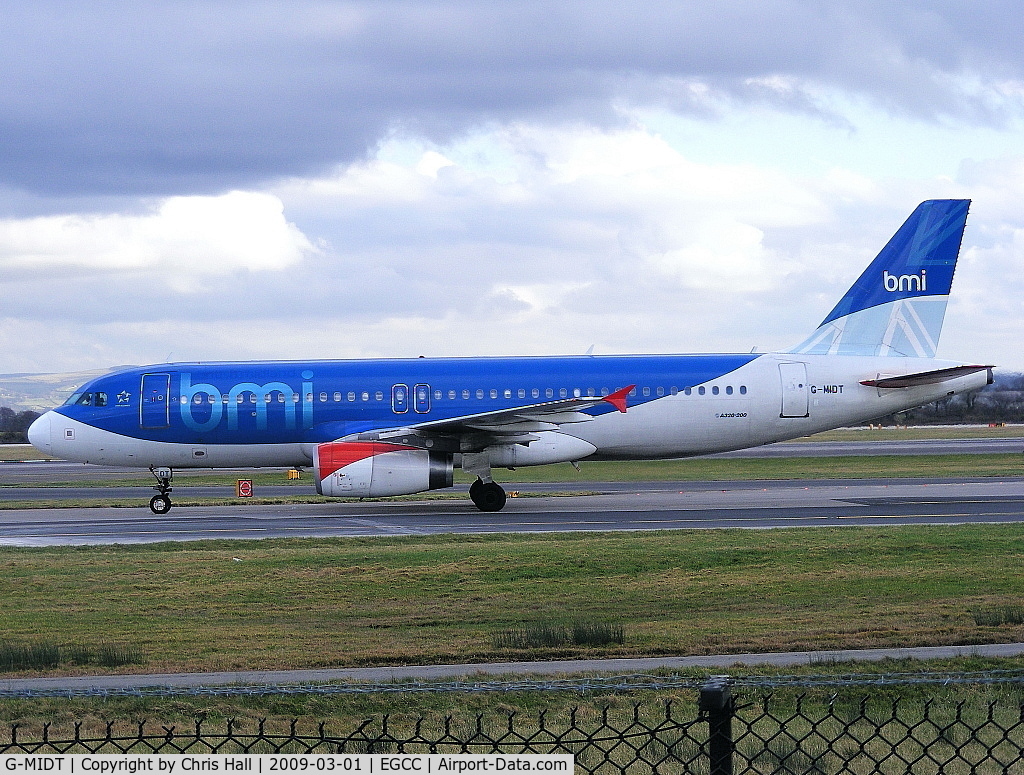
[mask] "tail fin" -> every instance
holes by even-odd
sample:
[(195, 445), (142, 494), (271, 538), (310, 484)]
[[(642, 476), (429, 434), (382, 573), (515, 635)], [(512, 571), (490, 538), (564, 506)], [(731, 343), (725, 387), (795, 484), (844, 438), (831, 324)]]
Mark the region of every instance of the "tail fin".
[(934, 357), (971, 200), (929, 200), (920, 204), (813, 334), (791, 353)]

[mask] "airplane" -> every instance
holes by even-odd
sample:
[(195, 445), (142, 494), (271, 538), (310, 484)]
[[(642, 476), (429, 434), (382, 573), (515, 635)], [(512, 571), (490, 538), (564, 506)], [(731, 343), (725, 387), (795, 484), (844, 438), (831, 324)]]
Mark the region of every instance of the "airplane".
[(28, 430), (30, 442), (47, 455), (84, 463), (149, 468), (158, 481), (149, 508), (159, 515), (170, 510), (173, 468), (310, 467), (314, 470), (316, 491), (322, 495), (360, 498), (410, 494), (452, 486), (455, 467), (475, 476), (469, 496), (480, 511), (498, 511), (506, 505), (506, 493), (493, 477), (494, 469), (582, 461), (680, 458), (758, 446), (869, 420), (982, 387), (992, 382), (992, 366), (934, 359), (971, 200), (929, 200), (920, 204), (814, 332), (794, 349), (773, 353), (450, 358), (174, 363), (119, 370), (95, 379), (74, 392), (63, 405), (40, 416)]

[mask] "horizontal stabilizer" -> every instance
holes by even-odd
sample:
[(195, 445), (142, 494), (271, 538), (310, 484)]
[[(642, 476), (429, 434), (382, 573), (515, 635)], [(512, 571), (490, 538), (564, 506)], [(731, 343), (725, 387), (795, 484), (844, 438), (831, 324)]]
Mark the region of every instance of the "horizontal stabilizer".
[(862, 385), (880, 388), (904, 388), (939, 383), (985, 370), (990, 370), (988, 384), (992, 384), (991, 365), (965, 365), (899, 376), (887, 377), (861, 381)]

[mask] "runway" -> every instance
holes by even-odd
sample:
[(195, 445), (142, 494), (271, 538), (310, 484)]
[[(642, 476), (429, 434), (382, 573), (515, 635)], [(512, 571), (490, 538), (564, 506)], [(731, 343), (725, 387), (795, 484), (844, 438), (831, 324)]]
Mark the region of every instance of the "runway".
[(1001, 523), (1024, 521), (1024, 477), (1000, 480), (847, 480), (708, 482), (586, 483), (583, 487), (600, 494), (559, 497), (544, 494), (544, 490), (580, 490), (581, 484), (521, 485), (521, 497), (511, 498), (503, 512), (481, 513), (467, 499), (382, 502), (340, 501), (320, 504), (177, 507), (161, 517), (144, 508), (96, 508), (0, 510), (0, 546), (41, 546), (188, 541), (217, 538), (250, 539), (285, 537), (343, 537), (454, 534), (744, 528), (751, 529), (928, 524)]

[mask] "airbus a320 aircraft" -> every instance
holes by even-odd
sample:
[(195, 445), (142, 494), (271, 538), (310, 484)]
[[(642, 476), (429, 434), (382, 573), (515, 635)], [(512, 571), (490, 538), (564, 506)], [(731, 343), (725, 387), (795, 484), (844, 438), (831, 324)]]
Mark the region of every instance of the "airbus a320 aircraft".
[(495, 468), (597, 460), (677, 458), (757, 446), (867, 420), (990, 384), (991, 366), (934, 360), (970, 200), (931, 200), (919, 206), (810, 337), (790, 351), (766, 354), (721, 354), (177, 363), (122, 370), (97, 378), (73, 394), (64, 405), (41, 416), (29, 429), (30, 442), (43, 452), (64, 459), (98, 464), (147, 467), (156, 474), (158, 492), (149, 505), (155, 514), (169, 511), (172, 468), (314, 466), (317, 492), (330, 496), (366, 497), (408, 494), (451, 486), (456, 466), (477, 477), (469, 492), (478, 509), (495, 512), (505, 506), (506, 493), (491, 477)]

